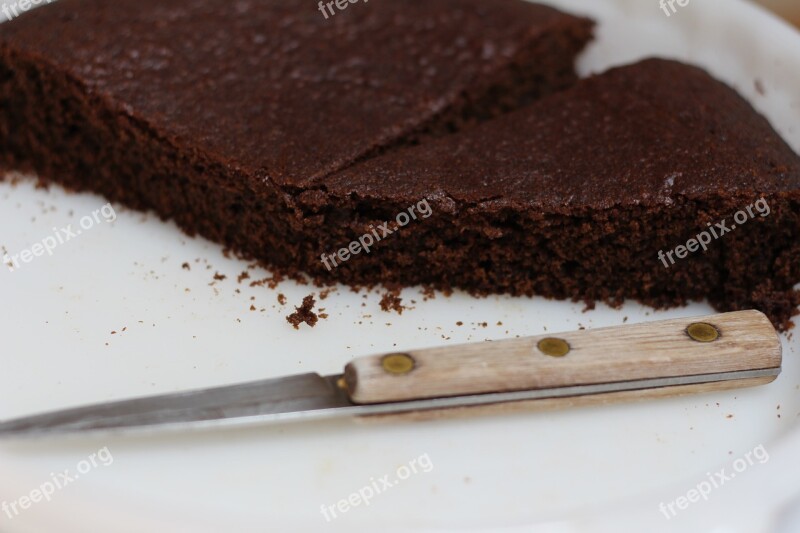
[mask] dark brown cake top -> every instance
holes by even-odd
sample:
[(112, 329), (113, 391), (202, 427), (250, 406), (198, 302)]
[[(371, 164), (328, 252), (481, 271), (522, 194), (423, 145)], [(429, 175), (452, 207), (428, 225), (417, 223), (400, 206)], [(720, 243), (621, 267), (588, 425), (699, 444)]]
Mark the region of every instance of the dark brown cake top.
[(724, 194), (737, 190), (767, 193), (800, 189), (800, 160), (763, 117), (733, 90), (700, 69), (672, 61), (651, 59), (582, 81), (579, 85), (526, 108), (471, 130), (418, 147), (395, 152), (360, 164), (323, 181), (331, 194), (410, 201), (423, 197), (444, 197), (444, 205), (472, 205), (529, 207), (565, 212), (582, 207), (603, 208), (615, 205), (649, 205), (672, 202), (677, 196), (696, 197), (717, 192)]
[(342, 167), (376, 147), (414, 129), (454, 102), (466, 88), (520, 51), (525, 39), (558, 24), (577, 20), (553, 9), (519, 0), (386, 0), (354, 4), (325, 19), (315, 0), (61, 0), (0, 26), (0, 44), (41, 57), (139, 120), (144, 121), (167, 139), (216, 154), (221, 160), (268, 177), (280, 185), (296, 186)]

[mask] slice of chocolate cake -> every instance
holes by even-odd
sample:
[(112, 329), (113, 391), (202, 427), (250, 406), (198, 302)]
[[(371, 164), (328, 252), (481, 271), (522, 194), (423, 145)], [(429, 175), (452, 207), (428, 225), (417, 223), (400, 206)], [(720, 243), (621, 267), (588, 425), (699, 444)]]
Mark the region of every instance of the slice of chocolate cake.
[[(656, 307), (679, 305), (691, 299), (708, 298), (719, 310), (760, 309), (785, 329), (800, 300), (793, 286), (800, 281), (800, 159), (771, 127), (742, 97), (698, 68), (656, 59), (609, 71), (539, 103), (466, 132), (380, 157), (315, 182), (316, 191), (305, 193), (302, 235), (312, 238), (297, 247), (295, 261), (323, 279), (336, 278), (350, 284), (382, 282), (458, 287), (482, 294), (499, 292), (617, 303), (629, 297)], [(333, 252), (369, 231), (368, 225), (395, 217), (424, 197), (432, 213), (375, 244), (369, 251), (329, 269), (320, 262), (319, 254)], [(329, 264), (339, 256), (324, 256)]]
[[(312, 0), (62, 0), (0, 25), (0, 164), (33, 169), (44, 179), (57, 181), (73, 188), (93, 190), (138, 208), (149, 208), (176, 220), (183, 228), (281, 262), (289, 261), (293, 252), (280, 244), (292, 224), (293, 197), (313, 181), (381, 151), (425, 137), (445, 133), (523, 105), (541, 96), (575, 83), (574, 58), (591, 37), (592, 22), (520, 0), (397, 0), (358, 4), (326, 16)], [(251, 235), (272, 227), (276, 242), (251, 242)]]

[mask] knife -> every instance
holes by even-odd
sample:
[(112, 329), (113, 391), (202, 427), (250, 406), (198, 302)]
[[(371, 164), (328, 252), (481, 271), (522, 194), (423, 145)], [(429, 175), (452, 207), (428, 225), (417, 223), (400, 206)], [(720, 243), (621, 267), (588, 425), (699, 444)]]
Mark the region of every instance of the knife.
[(0, 423), (0, 438), (37, 436), (88, 431), (118, 431), (134, 429), (177, 429), (339, 417), (391, 417), (432, 418), (467, 412), (559, 407), (680, 395), (766, 384), (776, 379), (781, 370), (782, 346), (776, 330), (764, 314), (751, 310), (693, 318), (684, 318), (566, 333), (407, 351), (354, 359), (342, 374), (323, 377), (313, 373), (214, 388), (149, 397), (64, 410)]

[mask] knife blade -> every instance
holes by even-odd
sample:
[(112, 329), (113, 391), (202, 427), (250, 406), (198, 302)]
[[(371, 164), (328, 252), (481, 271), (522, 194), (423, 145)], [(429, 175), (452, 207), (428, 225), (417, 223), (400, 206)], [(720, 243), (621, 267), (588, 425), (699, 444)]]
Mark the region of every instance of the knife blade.
[(774, 381), (781, 371), (782, 351), (780, 339), (770, 321), (759, 311), (743, 311), (696, 318), (686, 318), (549, 335), (391, 353), (356, 359), (346, 366), (344, 374), (322, 376), (312, 373), (62, 410), (0, 423), (0, 438), (25, 437), (92, 431), (116, 432), (137, 429), (185, 429), (339, 417), (413, 416), (420, 419), (463, 411), (475, 412), (480, 408), (527, 408), (544, 405), (552, 407), (666, 396), (758, 385)]

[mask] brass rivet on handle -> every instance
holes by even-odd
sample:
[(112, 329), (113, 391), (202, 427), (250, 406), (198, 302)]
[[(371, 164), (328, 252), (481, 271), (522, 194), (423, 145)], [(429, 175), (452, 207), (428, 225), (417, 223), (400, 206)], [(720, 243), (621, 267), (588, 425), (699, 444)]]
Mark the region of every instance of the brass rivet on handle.
[(693, 323), (688, 326), (686, 331), (690, 338), (696, 341), (706, 343), (715, 341), (719, 338), (720, 334), (716, 327), (707, 323)]
[(396, 353), (384, 356), (381, 361), (383, 369), (388, 373), (395, 375), (402, 375), (407, 374), (415, 368), (415, 361), (410, 355), (403, 353)]
[(543, 354), (554, 357), (562, 357), (568, 354), (571, 348), (569, 344), (564, 339), (550, 337), (540, 340), (537, 346), (538, 348)]

